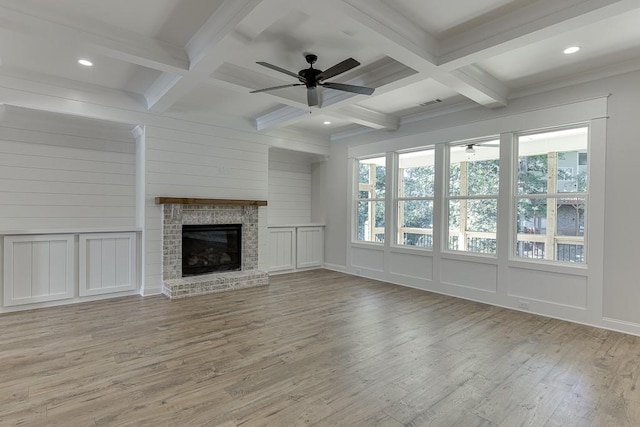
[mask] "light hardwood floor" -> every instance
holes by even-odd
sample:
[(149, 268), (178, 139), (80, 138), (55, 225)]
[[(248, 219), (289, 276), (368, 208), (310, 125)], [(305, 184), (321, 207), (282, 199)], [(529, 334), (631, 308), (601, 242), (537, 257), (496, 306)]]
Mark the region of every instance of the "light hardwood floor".
[(272, 277), (270, 286), (174, 301), (160, 297), (130, 297), (0, 316), (0, 426), (253, 426), (257, 425), (446, 426), (536, 425), (545, 426), (640, 426), (640, 338), (322, 270)]

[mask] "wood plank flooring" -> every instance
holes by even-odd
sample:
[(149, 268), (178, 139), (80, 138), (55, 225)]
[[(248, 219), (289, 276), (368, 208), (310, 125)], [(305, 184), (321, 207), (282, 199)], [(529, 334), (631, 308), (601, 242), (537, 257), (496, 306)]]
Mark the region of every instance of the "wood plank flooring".
[(293, 426), (297, 425), (404, 426), (640, 426), (640, 338), (322, 270), (271, 277), (271, 286), (171, 301), (162, 297), (130, 297), (0, 316), (0, 426)]

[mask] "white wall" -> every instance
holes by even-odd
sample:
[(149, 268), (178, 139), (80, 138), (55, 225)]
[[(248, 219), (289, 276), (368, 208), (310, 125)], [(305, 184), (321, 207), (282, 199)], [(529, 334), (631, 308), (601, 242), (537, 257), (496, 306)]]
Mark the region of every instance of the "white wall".
[(347, 206), (348, 199), (347, 184), (349, 180), (347, 170), (347, 144), (338, 142), (331, 145), (329, 159), (322, 164), (318, 165), (314, 178), (319, 179), (324, 179), (324, 193), (314, 192), (313, 206), (323, 206), (324, 212), (323, 221), (326, 225), (325, 230), (325, 265), (329, 268), (340, 270), (346, 269), (348, 233), (347, 224), (349, 220), (349, 212)]
[(305, 153), (275, 148), (270, 148), (269, 153), (268, 178), (268, 225), (284, 225), (303, 224), (311, 222), (311, 167), (312, 157)]
[[(162, 282), (162, 206), (155, 204), (155, 197), (164, 196), (206, 198), (267, 200), (268, 162), (268, 146), (248, 139), (216, 136), (216, 131), (214, 127), (208, 131), (202, 126), (197, 133), (155, 126), (145, 126), (146, 209), (145, 226), (146, 236), (145, 293), (152, 293), (160, 290)], [(266, 271), (266, 257), (267, 229), (266, 208), (260, 208), (259, 262), (261, 269)]]
[(7, 107), (4, 120), (0, 121), (0, 230), (11, 231), (42, 229), (73, 229), (97, 227), (135, 227), (135, 194), (136, 188), (135, 143), (130, 130), (134, 126), (109, 123), (18, 108)]
[[(474, 109), (404, 125), (395, 133), (372, 133), (334, 142), (325, 176), (327, 213), (326, 256), (329, 266), (346, 271), (375, 277), (405, 285), (516, 308), (522, 295), (528, 298), (533, 312), (633, 333), (640, 334), (640, 283), (636, 262), (640, 257), (640, 227), (636, 226), (640, 203), (637, 193), (637, 160), (640, 156), (640, 143), (636, 125), (640, 102), (640, 73), (636, 72), (512, 100), (507, 108), (498, 110)], [(548, 108), (603, 96), (611, 94), (608, 100), (608, 119), (602, 121), (603, 136), (606, 141), (606, 168), (602, 170), (605, 191), (599, 190), (594, 196), (605, 200), (604, 206), (591, 206), (603, 212), (602, 239), (593, 241), (598, 259), (591, 258), (589, 272), (572, 274), (566, 269), (559, 274), (553, 269), (530, 265), (523, 269), (514, 270), (508, 261), (495, 262), (461, 256), (435, 260), (426, 254), (376, 250), (348, 243), (344, 237), (349, 229), (341, 226), (350, 222), (347, 182), (348, 150), (358, 153), (375, 153), (383, 147), (407, 148), (426, 144), (424, 136), (428, 135), (442, 142), (457, 140), (468, 128), (491, 130), (497, 119), (505, 132), (527, 128), (526, 122), (518, 122), (517, 114), (526, 117), (541, 114)], [(411, 275), (402, 274), (411, 268)], [(422, 267), (414, 272), (415, 265)]]
[(311, 168), (311, 222), (325, 224), (327, 216), (327, 204), (323, 202), (327, 199), (327, 193), (328, 189), (325, 187), (327, 168), (327, 162), (325, 158), (323, 160), (312, 163)]

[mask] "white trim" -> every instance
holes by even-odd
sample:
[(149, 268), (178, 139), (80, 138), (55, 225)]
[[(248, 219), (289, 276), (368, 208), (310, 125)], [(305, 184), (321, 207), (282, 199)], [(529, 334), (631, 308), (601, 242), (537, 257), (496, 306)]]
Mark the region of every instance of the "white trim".
[(144, 230), (140, 227), (116, 227), (94, 228), (86, 228), (68, 229), (64, 228), (60, 229), (39, 229), (17, 230), (0, 230), (0, 236), (23, 235), (40, 235), (63, 234), (101, 233), (109, 233), (132, 232), (140, 232)]
[(323, 268), (328, 270), (349, 274), (349, 272), (346, 266), (337, 264), (329, 263), (324, 263), (324, 264)]
[[(478, 121), (473, 121), (456, 126), (447, 126), (447, 122), (443, 121), (444, 125), (434, 124), (421, 132), (417, 129), (408, 129), (412, 134), (378, 141), (349, 147), (347, 156), (357, 158), (371, 156), (375, 153), (403, 150), (429, 145), (481, 139), (508, 132), (549, 128), (588, 121), (598, 118), (603, 118), (607, 116), (608, 95), (600, 97), (553, 106), (541, 107), (519, 110), (507, 109), (501, 112), (496, 112), (494, 117)], [(429, 124), (420, 122), (415, 125), (425, 127)]]

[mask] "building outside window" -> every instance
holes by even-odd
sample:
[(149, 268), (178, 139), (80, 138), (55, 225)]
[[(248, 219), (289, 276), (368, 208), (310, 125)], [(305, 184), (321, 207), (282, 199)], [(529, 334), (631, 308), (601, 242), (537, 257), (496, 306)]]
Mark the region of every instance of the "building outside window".
[(574, 128), (518, 135), (517, 141), (518, 158), (517, 171), (517, 208), (516, 217), (517, 236), (515, 257), (586, 264), (585, 241), (586, 216), (588, 193), (588, 126)]
[(356, 240), (359, 241), (383, 243), (385, 236), (385, 196), (386, 176), (385, 157), (375, 157), (377, 158), (361, 159), (357, 160), (358, 185), (356, 207)]
[(397, 201), (398, 223), (396, 244), (400, 245), (429, 248), (433, 248), (433, 216), (435, 189), (434, 149), (418, 151), (398, 154), (398, 181)]
[(450, 146), (448, 154), (448, 187), (446, 199), (448, 224), (446, 246), (447, 250), (470, 252), (495, 255), (497, 250), (497, 218), (499, 183), (499, 139)]

